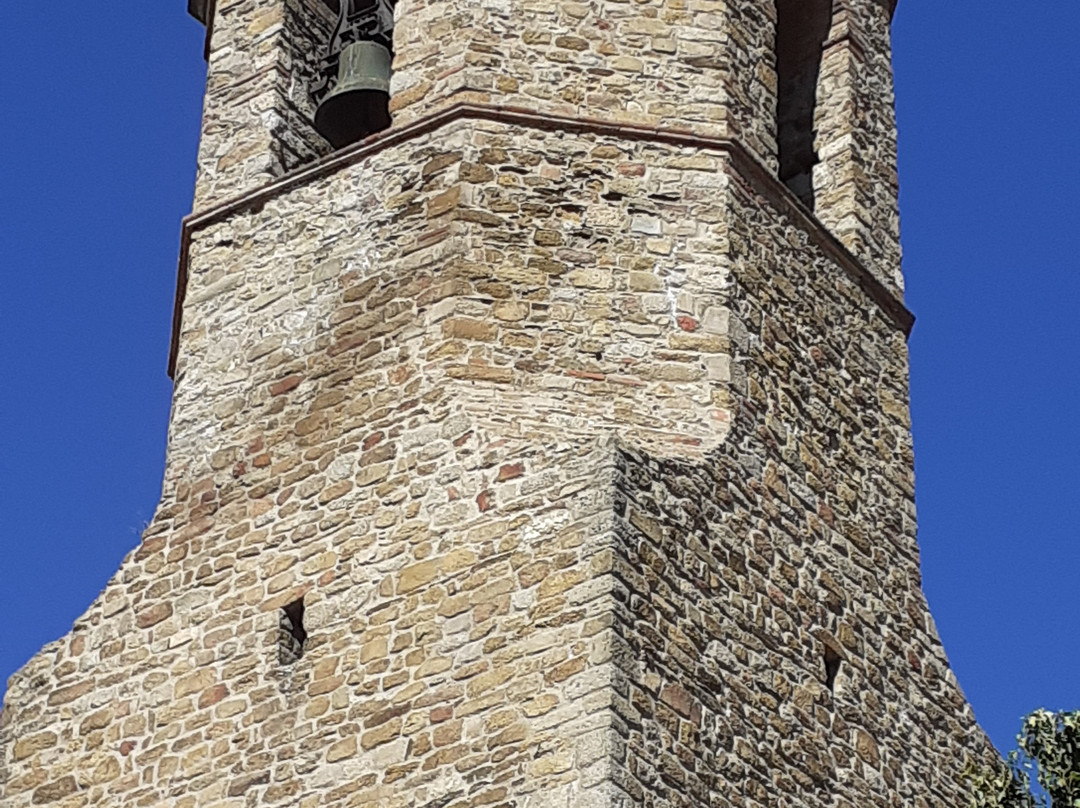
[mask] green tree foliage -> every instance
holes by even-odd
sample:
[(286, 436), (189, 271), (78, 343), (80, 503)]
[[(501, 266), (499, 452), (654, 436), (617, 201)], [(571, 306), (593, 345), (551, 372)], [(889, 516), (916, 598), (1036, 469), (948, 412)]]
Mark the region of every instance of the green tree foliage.
[[(1007, 764), (993, 768), (970, 767), (966, 773), (974, 787), (970, 808), (1080, 808), (1080, 712), (1055, 714), (1045, 710), (1038, 710), (1027, 717), (1017, 738), (1018, 748), (1009, 754)], [(1039, 786), (1033, 790), (1033, 782)]]

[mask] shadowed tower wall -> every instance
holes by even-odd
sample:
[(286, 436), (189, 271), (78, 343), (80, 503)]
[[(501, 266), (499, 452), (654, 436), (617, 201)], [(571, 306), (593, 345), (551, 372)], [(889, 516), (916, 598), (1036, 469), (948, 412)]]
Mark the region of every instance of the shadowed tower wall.
[(194, 213), (185, 220), (172, 369), (175, 387), (162, 500), (143, 540), (68, 636), (48, 646), (11, 680), (0, 722), (0, 803), (4, 808), (100, 806), (410, 808), (845, 808), (962, 805), (964, 756), (992, 754), (950, 670), (921, 590), (915, 518), (906, 339), (913, 320), (902, 303), (888, 2), (679, 2), (397, 2), (390, 129), (334, 153), (310, 124), (318, 52), (334, 21), (324, 0), (223, 0), (193, 5), (208, 25), (208, 78)]

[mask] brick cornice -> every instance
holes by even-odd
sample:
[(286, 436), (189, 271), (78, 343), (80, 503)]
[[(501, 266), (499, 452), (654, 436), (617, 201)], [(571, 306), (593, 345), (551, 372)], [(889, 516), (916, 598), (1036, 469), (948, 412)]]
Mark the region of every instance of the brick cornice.
[(541, 130), (591, 134), (684, 147), (707, 149), (727, 153), (737, 173), (752, 184), (753, 189), (798, 223), (822, 252), (841, 267), (906, 337), (911, 333), (915, 318), (900, 299), (869, 272), (853, 254), (739, 141), (731, 138), (702, 135), (676, 128), (612, 122), (594, 118), (557, 115), (522, 108), (470, 103), (458, 103), (443, 108), (403, 126), (390, 128), (293, 171), (262, 186), (185, 217), (183, 221), (168, 371), (170, 377), (175, 377), (191, 243), (194, 233), (242, 211), (259, 208), (268, 201), (299, 186), (349, 167), (385, 149), (424, 135), (460, 120), (486, 120)]

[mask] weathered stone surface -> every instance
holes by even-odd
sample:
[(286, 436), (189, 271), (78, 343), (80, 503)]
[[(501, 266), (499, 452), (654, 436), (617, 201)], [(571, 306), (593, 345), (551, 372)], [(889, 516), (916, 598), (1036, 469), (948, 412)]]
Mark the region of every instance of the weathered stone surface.
[[(961, 804), (963, 756), (990, 753), (951, 673), (920, 593), (904, 331), (849, 264), (859, 261), (893, 293), (900, 291), (887, 19), (872, 0), (843, 0), (823, 74), (821, 185), (814, 219), (776, 182), (771, 3), (429, 4), (400, 0), (393, 104), (399, 126), (464, 100), (730, 137), (691, 145), (654, 132), (567, 126), (525, 115), (464, 116), (407, 132), (367, 155), (203, 219), (191, 237), (163, 498), (143, 541), (67, 638), (47, 648), (10, 681), (0, 731), (2, 805), (219, 808), (274, 804), (332, 808), (866, 806)], [(329, 29), (324, 5), (314, 0), (218, 2), (195, 208), (256, 188), (327, 151), (305, 121), (317, 39)], [(303, 645), (282, 609), (304, 600)], [(843, 660), (829, 690), (825, 648)], [(833, 234), (855, 254), (838, 254)]]
[(55, 803), (76, 792), (78, 787), (74, 777), (68, 776), (39, 787), (33, 792), (32, 803), (36, 805)]

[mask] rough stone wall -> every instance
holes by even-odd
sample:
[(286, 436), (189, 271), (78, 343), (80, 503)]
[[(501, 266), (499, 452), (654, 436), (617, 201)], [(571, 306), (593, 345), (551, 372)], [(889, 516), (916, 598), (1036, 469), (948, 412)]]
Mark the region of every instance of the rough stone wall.
[[(463, 113), (207, 219), (191, 235), (163, 499), (142, 543), (67, 637), (49, 646), (11, 680), (0, 722), (0, 805), (93, 806), (435, 808), (877, 806), (958, 804), (962, 755), (989, 753), (943, 655), (919, 587), (903, 333), (827, 233), (776, 183), (772, 4), (428, 5), (399, 2), (394, 106), (399, 127), (463, 100), (734, 137), (696, 142), (638, 128), (599, 129), (519, 116), (516, 123)], [(313, 0), (218, 0), (196, 200), (197, 212), (264, 184), (326, 151), (307, 124), (307, 87), (326, 8)], [(886, 14), (868, 0), (849, 0), (859, 37), (836, 36), (821, 81), (846, 91), (822, 108), (819, 216), (888, 287), (898, 290), (899, 253), (893, 249), (894, 156)], [(279, 654), (281, 609), (303, 597), (308, 640), (298, 661)], [(824, 685), (824, 648), (844, 657), (834, 693)]]
[[(724, 0), (698, 0), (692, 3), (603, 1), (596, 3), (425, 2), (402, 0), (397, 3), (391, 109), (395, 123), (402, 126), (454, 103), (481, 103), (684, 130), (701, 134), (736, 138), (766, 166), (777, 170), (775, 41), (777, 12), (772, 2), (730, 4)], [(309, 124), (313, 111), (310, 92), (334, 15), (324, 0), (219, 0), (214, 20), (195, 205), (196, 211), (257, 187), (329, 152), (328, 145)], [(902, 293), (889, 9), (881, 0), (840, 0), (834, 4), (833, 26), (820, 75), (816, 123), (819, 164), (815, 170), (816, 216), (894, 292)]]
[(310, 125), (314, 110), (309, 94), (334, 18), (323, 0), (216, 0), (208, 60), (208, 73), (197, 167), (194, 209), (199, 210), (258, 187), (292, 169), (329, 152), (330, 146)]
[[(3, 717), (4, 806), (401, 806), (826, 805), (826, 792), (854, 804), (891, 805), (908, 794), (955, 796), (960, 754), (983, 743), (946, 668), (919, 591), (912, 519), (903, 337), (840, 270), (815, 252), (805, 232), (766, 205), (723, 153), (463, 120), (205, 227), (193, 243), (163, 501), (143, 542), (69, 637), (49, 647), (11, 682)], [(310, 640), (300, 661), (282, 666), (277, 653), (279, 609), (303, 596)], [(835, 636), (850, 660), (836, 700), (822, 691), (819, 628)]]
[[(913, 461), (907, 400), (907, 354), (903, 336), (849, 283), (837, 282), (836, 269), (782, 210), (763, 203), (744, 183), (732, 182), (728, 215), (732, 283), (733, 423), (729, 439), (702, 464), (626, 450), (619, 459), (617, 488), (620, 649), (615, 658), (627, 660), (624, 700), (617, 703), (626, 740), (625, 788), (637, 806), (928, 806), (966, 804), (965, 786), (959, 775), (964, 756), (989, 754), (989, 747), (952, 675), (921, 590), (915, 524)], [(843, 657), (833, 690), (826, 685), (825, 647)]]
[[(164, 498), (145, 540), (68, 641), (49, 649), (12, 682), (5, 714), (6, 798), (11, 805), (274, 804), (420, 805), (455, 794), (479, 804), (504, 792), (517, 805), (546, 805), (551, 795), (601, 793), (609, 781), (611, 598), (613, 430), (644, 445), (698, 455), (724, 433), (712, 395), (724, 373), (723, 313), (707, 305), (719, 285), (711, 259), (694, 277), (672, 254), (688, 206), (699, 211), (703, 238), (721, 211), (717, 158), (489, 126), (453, 127), (204, 230), (193, 247)], [(278, 609), (304, 594), (311, 646), (293, 669), (281, 669), (276, 652)], [(686, 196), (678, 204), (650, 201), (640, 186), (661, 197)], [(607, 179), (581, 184), (582, 172)]]
[(682, 2), (603, 0), (596, 2), (430, 2), (398, 0), (395, 36), (396, 54), (391, 109), (396, 123), (407, 123), (453, 102), (492, 103), (566, 115), (598, 116), (611, 121), (656, 125), (674, 125), (704, 134), (737, 135), (769, 165), (775, 161), (775, 73), (771, 56), (775, 14), (771, 3), (731, 3), (721, 0)]
[(874, 275), (896, 295), (903, 296), (898, 198), (897, 139), (891, 54), (891, 9), (883, 0), (836, 0), (833, 5), (833, 26), (822, 62), (816, 119), (819, 162), (815, 170), (816, 215)]
[[(405, 124), (455, 102), (495, 104), (563, 115), (597, 117), (610, 121), (681, 129), (701, 134), (736, 138), (772, 171), (777, 169), (776, 7), (773, 2), (739, 3), (705, 0), (690, 3), (605, 1), (593, 3), (426, 3), (419, 0), (400, 0), (397, 7), (396, 54), (391, 109), (396, 124)], [(901, 294), (896, 137), (891, 60), (891, 8), (882, 0), (839, 0), (833, 3), (833, 23), (821, 67), (815, 125), (820, 162), (815, 171), (816, 215), (893, 293)]]

